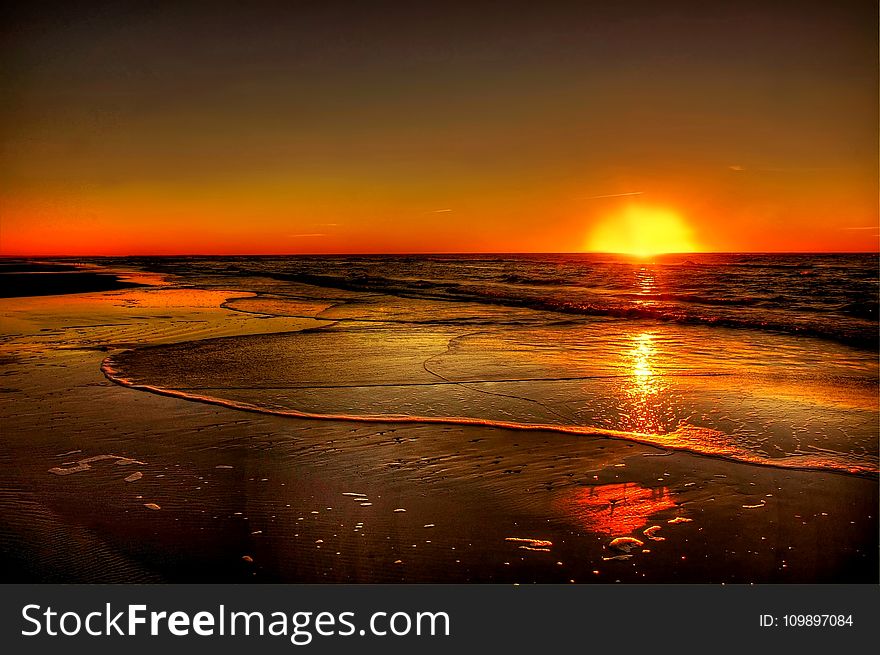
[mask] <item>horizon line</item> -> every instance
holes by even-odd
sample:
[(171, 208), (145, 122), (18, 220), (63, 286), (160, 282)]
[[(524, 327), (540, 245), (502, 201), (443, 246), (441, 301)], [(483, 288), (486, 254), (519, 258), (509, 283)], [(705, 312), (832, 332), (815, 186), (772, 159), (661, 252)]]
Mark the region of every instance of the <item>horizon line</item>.
[(339, 252), (317, 253), (293, 252), (264, 253), (242, 252), (210, 253), (189, 252), (171, 253), (131, 253), (109, 254), (88, 253), (64, 254), (0, 254), (0, 259), (73, 258), (130, 258), (139, 257), (162, 258), (185, 257), (317, 257), (364, 256), (378, 257), (470, 255), (606, 255), (639, 259), (650, 259), (656, 257), (698, 255), (830, 255), (834, 254), (867, 255), (880, 255), (880, 249), (876, 250), (786, 250), (764, 251), (758, 250), (728, 251), (702, 251), (657, 253), (643, 256), (630, 253), (599, 251), (423, 251), (401, 252)]

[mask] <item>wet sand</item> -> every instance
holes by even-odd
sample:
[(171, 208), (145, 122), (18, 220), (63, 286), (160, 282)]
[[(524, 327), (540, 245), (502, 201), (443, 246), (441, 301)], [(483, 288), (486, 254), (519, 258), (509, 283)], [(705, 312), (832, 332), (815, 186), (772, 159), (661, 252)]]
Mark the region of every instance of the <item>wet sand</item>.
[(602, 436), (513, 431), (495, 427), (316, 420), (253, 413), (134, 390), (109, 381), (100, 370), (104, 359), (134, 347), (255, 334), (291, 333), (327, 325), (312, 316), (346, 298), (346, 293), (323, 289), (289, 317), (247, 312), (254, 291), (271, 292), (272, 281), (253, 281), (247, 291), (217, 287), (218, 281), (204, 280), (200, 290), (155, 278), (138, 280), (160, 286), (93, 293), (0, 300), (3, 339), (0, 347), (3, 439), (0, 448), (0, 553), (5, 581), (126, 582), (156, 581), (365, 582), (878, 582), (877, 478), (746, 464)]
[(135, 282), (123, 280), (118, 276), (109, 273), (80, 266), (48, 263), (20, 263), (12, 261), (6, 262), (0, 261), (0, 298), (55, 295), (117, 290), (142, 286)]

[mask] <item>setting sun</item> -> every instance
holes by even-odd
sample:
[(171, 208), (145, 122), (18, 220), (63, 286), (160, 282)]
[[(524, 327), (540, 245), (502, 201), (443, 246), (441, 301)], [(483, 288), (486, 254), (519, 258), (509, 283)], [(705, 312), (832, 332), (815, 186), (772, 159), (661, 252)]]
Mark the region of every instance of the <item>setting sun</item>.
[(692, 252), (697, 250), (691, 230), (678, 214), (670, 210), (639, 205), (630, 205), (620, 213), (610, 216), (595, 227), (587, 243), (587, 249), (591, 251), (626, 254), (641, 257), (649, 257), (657, 254)]

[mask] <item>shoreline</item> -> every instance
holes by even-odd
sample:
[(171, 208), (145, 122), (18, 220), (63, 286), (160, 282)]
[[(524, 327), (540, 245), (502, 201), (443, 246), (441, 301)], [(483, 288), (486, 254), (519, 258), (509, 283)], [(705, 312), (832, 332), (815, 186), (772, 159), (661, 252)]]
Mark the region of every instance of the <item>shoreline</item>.
[(0, 282), (3, 286), (0, 292), (0, 298), (19, 298), (64, 295), (71, 295), (136, 288), (143, 285), (136, 283), (122, 281), (118, 276), (84, 271), (84, 272), (30, 274), (0, 273)]
[[(128, 347), (248, 334), (268, 334), (306, 329), (322, 321), (233, 312), (221, 307), (221, 297), (246, 297), (249, 293), (171, 286), (78, 295), (73, 307), (60, 297), (0, 302), (16, 336), (3, 343), (5, 453), (0, 454), (3, 476), (0, 552), (17, 581), (434, 582), (877, 582), (877, 480), (844, 474), (756, 466), (677, 451), (658, 457), (657, 447), (615, 439), (505, 430), (494, 426), (397, 424), (380, 421), (361, 424), (270, 416), (131, 390), (107, 380), (99, 368), (106, 355)], [(136, 461), (124, 466), (102, 459), (71, 475), (57, 476), (50, 469), (105, 454)], [(624, 553), (609, 544), (624, 535), (643, 542), (639, 549)], [(551, 542), (547, 551), (521, 548), (535, 540)], [(143, 477), (125, 482), (137, 470)]]
[[(683, 446), (670, 445), (657, 440), (657, 435), (633, 433), (587, 426), (524, 423), (492, 421), (452, 416), (378, 415), (360, 415), (326, 414), (276, 409), (258, 405), (190, 393), (182, 390), (136, 383), (126, 379), (114, 366), (113, 355), (102, 359), (100, 369), (106, 378), (117, 385), (130, 389), (192, 402), (208, 404), (244, 412), (269, 415), (288, 418), (375, 424), (442, 425), (483, 427), (515, 431), (556, 433), (581, 436), (623, 440), (671, 452), (678, 452), (745, 465), (856, 476), (877, 481), (880, 471), (867, 468), (863, 469), (843, 470), (826, 467), (805, 465), (791, 462), (796, 457), (758, 460), (749, 460), (717, 453), (709, 454)], [(675, 438), (677, 433), (665, 433), (662, 438)], [(458, 384), (456, 381), (434, 384)]]

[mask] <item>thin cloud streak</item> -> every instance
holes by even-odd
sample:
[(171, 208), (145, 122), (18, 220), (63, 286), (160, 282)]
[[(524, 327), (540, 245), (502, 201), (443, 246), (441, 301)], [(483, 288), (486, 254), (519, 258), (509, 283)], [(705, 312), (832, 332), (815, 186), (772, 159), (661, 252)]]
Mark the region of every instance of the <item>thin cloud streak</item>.
[(597, 199), (608, 198), (621, 197), (632, 196), (643, 195), (644, 192), (638, 191), (640, 192), (631, 192), (612, 194), (598, 195), (584, 198), (588, 200), (593, 199)]

